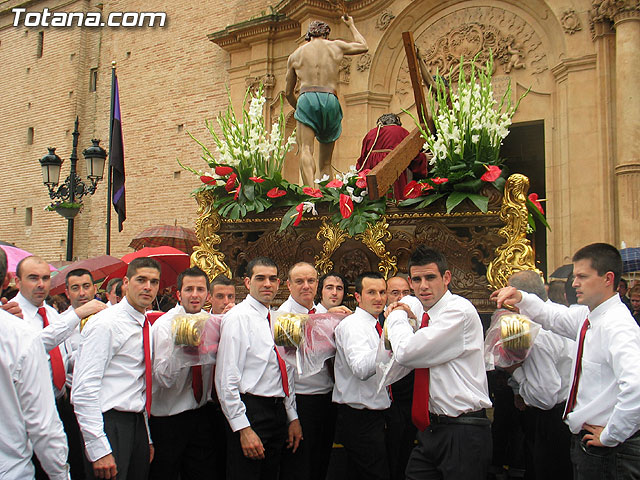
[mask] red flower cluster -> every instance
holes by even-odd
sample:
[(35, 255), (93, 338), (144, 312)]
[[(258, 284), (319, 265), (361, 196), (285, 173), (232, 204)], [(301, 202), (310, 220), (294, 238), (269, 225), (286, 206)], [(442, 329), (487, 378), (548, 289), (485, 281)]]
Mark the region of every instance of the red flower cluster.
[[(232, 173), (229, 178), (228, 178), (225, 186), (225, 190), (229, 193), (234, 189), (237, 177), (237, 173)], [(216, 167), (219, 168), (224, 168), (222, 167)]]
[(356, 181), (356, 187), (363, 189), (367, 188), (367, 183), (366, 176), (370, 173), (371, 169), (365, 169), (358, 174), (358, 178)]
[(225, 166), (218, 166), (216, 167), (215, 168), (215, 173), (220, 176), (225, 176), (230, 174), (234, 171), (231, 167)]
[(485, 168), (488, 170), (481, 176), (481, 180), (487, 182), (494, 182), (500, 176), (502, 171), (499, 167), (495, 165), (491, 165), (489, 166), (485, 165)]
[(320, 189), (316, 189), (309, 187), (304, 187), (303, 189), (303, 193), (309, 196), (316, 198), (321, 198), (322, 194)]
[(432, 190), (433, 186), (427, 183), (419, 183), (415, 181), (410, 181), (406, 186), (404, 192), (404, 197), (408, 199), (412, 198), (416, 198), (425, 194), (428, 190)]

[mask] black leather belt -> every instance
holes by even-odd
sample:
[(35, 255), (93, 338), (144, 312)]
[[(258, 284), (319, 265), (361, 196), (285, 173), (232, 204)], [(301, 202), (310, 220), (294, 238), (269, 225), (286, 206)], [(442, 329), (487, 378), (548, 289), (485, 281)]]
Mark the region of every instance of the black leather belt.
[(442, 424), (458, 424), (467, 425), (486, 426), (490, 425), (490, 421), (486, 416), (485, 409), (472, 412), (464, 413), (456, 417), (452, 417), (444, 415), (438, 415), (431, 413), (429, 414), (431, 425)]
[(284, 403), (284, 397), (267, 397), (255, 395), (247, 393), (244, 393), (240, 395), (244, 403), (244, 398), (248, 398), (256, 401), (260, 403), (267, 404), (276, 405)]

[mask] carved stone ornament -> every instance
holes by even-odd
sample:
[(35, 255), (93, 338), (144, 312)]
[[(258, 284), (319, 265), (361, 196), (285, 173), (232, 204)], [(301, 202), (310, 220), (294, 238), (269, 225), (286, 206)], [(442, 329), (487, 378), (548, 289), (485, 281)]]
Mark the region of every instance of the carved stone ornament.
[(377, 20), (376, 24), (376, 28), (380, 30), (384, 30), (389, 26), (391, 22), (395, 17), (391, 11), (385, 10), (379, 17)]
[(499, 217), (504, 221), (506, 227), (500, 228), (499, 235), (505, 238), (505, 243), (496, 249), (496, 257), (491, 262), (487, 271), (487, 279), (490, 285), (496, 289), (507, 286), (509, 277), (515, 272), (534, 269), (534, 253), (529, 241), (526, 237), (526, 233), (528, 222), (528, 212), (526, 204), (527, 193), (529, 188), (529, 180), (525, 175), (515, 174), (509, 177), (505, 185), (503, 203)]
[[(533, 75), (539, 74), (548, 69), (548, 60), (541, 39), (530, 24), (516, 14), (500, 8), (484, 6), (457, 10), (437, 20), (414, 39), (431, 73), (442, 72), (448, 73), (452, 67), (455, 82), (461, 56), (470, 60), (477, 56), (477, 66), (484, 66), (491, 50), (494, 57), (494, 68), (508, 74), (516, 70), (525, 69)], [(396, 92), (402, 99), (411, 97), (409, 85), (407, 63), (404, 59), (398, 74)]]
[(371, 55), (368, 53), (364, 53), (366, 54), (361, 55), (358, 60), (356, 66), (357, 71), (362, 72), (363, 72), (369, 69), (371, 65), (372, 59)]
[(600, 22), (608, 20), (615, 21), (617, 16), (628, 14), (636, 15), (640, 15), (640, 0), (593, 0), (590, 15), (591, 22)]
[(340, 83), (349, 84), (350, 82), (350, 78), (352, 59), (353, 58), (344, 56), (342, 60), (339, 67)]
[(564, 11), (560, 21), (565, 33), (571, 35), (582, 29), (580, 21), (576, 11), (573, 9), (569, 9)]
[(269, 89), (274, 87), (276, 82), (275, 76), (272, 74), (265, 74), (260, 76), (248, 77), (245, 80), (246, 87), (251, 89), (254, 94), (256, 93), (261, 83), (263, 85), (265, 90)]

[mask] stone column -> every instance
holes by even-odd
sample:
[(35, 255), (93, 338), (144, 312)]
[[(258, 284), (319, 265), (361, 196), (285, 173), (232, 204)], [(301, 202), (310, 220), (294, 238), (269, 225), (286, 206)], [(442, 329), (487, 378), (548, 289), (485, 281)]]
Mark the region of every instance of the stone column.
[(627, 2), (627, 7), (621, 7), (613, 14), (614, 26), (616, 33), (616, 148), (615, 171), (618, 213), (618, 231), (617, 240), (626, 242), (628, 246), (640, 246), (640, 62), (637, 55), (640, 50), (640, 2)]

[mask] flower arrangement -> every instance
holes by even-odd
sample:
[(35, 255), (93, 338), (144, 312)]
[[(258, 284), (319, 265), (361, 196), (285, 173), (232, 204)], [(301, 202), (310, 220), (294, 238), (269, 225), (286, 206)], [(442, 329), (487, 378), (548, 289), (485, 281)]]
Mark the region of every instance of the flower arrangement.
[(491, 80), (493, 69), (493, 59), (491, 55), (484, 68), (475, 68), (476, 59), (468, 63), (461, 57), (457, 91), (451, 90), (452, 72), (448, 77), (448, 83), (442, 76), (436, 75), (435, 79), (436, 91), (430, 95), (430, 107), (434, 117), (435, 133), (428, 132), (416, 121), (425, 141), (424, 148), (432, 152), (428, 179), (418, 182), (410, 182), (405, 189), (406, 200), (400, 202), (400, 206), (413, 206), (423, 208), (445, 196), (448, 214), (467, 198), (481, 211), (487, 212), (489, 198), (479, 192), (486, 183), (491, 183), (501, 192), (506, 179), (501, 176), (503, 161), (499, 155), (502, 142), (509, 132), (510, 121), (528, 90), (512, 105), (510, 83), (499, 104), (494, 98)]

